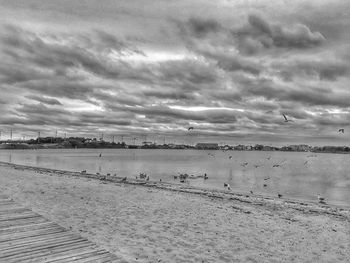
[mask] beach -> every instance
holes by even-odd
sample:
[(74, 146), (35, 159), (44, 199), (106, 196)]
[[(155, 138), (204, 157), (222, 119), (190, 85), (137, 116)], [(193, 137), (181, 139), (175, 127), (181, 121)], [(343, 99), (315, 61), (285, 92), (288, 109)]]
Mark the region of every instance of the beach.
[(120, 258), (120, 262), (348, 262), (350, 255), (350, 214), (348, 209), (309, 202), (299, 202), (269, 197), (264, 197), (241, 193), (228, 193), (224, 191), (212, 191), (175, 185), (152, 182), (145, 184), (135, 180), (124, 183), (117, 179), (105, 180), (73, 173), (3, 164), (0, 167), (0, 192), (51, 220), (87, 238)]

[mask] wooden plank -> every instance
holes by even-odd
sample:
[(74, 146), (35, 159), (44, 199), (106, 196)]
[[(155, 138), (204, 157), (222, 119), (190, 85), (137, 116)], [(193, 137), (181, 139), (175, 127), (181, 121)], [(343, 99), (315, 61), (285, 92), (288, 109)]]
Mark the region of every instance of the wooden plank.
[(80, 263), (95, 262), (99, 263), (106, 262), (111, 262), (117, 260), (116, 256), (103, 249), (98, 248), (95, 244), (68, 230), (50, 221), (29, 209), (19, 205), (9, 198), (0, 194), (0, 262), (13, 263), (21, 262), (22, 263), (36, 263), (43, 262), (62, 263), (73, 262)]
[(1, 194), (0, 195), (0, 199), (4, 199), (9, 198), (8, 196)]
[(34, 237), (46, 235), (51, 233), (66, 232), (62, 227), (56, 226), (51, 227), (53, 228), (48, 228), (36, 230), (29, 231), (16, 233), (12, 233), (5, 235), (0, 235), (0, 244), (6, 242), (14, 241), (15, 240), (19, 239), (23, 240), (25, 238), (34, 238)]
[[(34, 250), (21, 253), (17, 253), (12, 255), (8, 255), (2, 259), (6, 260), (3, 262), (10, 262), (12, 261), (17, 262), (21, 262), (22, 260), (29, 259), (35, 259), (35, 260), (39, 257), (44, 256), (48, 256), (53, 255), (56, 253), (64, 251), (68, 251), (77, 247), (81, 248), (85, 247), (86, 248), (92, 245), (90, 241), (81, 240), (81, 241), (73, 243), (73, 242), (68, 243), (59, 245), (46, 247), (39, 249)], [(0, 259), (1, 261), (1, 257), (0, 255)]]
[(0, 222), (0, 229), (7, 228), (13, 226), (21, 226), (36, 223), (48, 222), (48, 220), (40, 216), (35, 216), (37, 217), (32, 217), (21, 219), (6, 221), (4, 221)]
[[(103, 252), (95, 252), (94, 254), (90, 255), (87, 257), (73, 261), (75, 263), (84, 263), (91, 262), (98, 263), (105, 262), (106, 259), (110, 260), (111, 259), (111, 255), (110, 253), (106, 251), (101, 251)], [(67, 262), (69, 262), (68, 260)]]
[[(87, 256), (92, 255), (97, 252), (95, 251), (99, 251), (101, 250), (96, 247), (96, 245), (90, 245), (92, 246), (84, 247), (80, 247), (69, 249), (65, 251), (58, 252), (53, 254), (41, 256), (37, 256), (36, 259), (38, 261), (42, 261), (53, 263), (73, 262), (75, 260), (86, 257)], [(34, 259), (26, 259), (21, 261), (21, 263), (28, 263), (32, 261)]]
[(40, 236), (36, 237), (30, 237), (16, 240), (7, 242), (4, 242), (0, 243), (0, 250), (3, 252), (14, 250), (18, 250), (27, 248), (28, 247), (36, 247), (41, 245), (42, 244), (48, 244), (58, 242), (62, 240), (67, 240), (72, 239), (70, 240), (76, 239), (81, 237), (79, 237), (75, 236), (68, 232), (60, 232), (58, 233), (54, 233)]
[(0, 211), (6, 211), (12, 209), (24, 208), (24, 207), (17, 204), (9, 204), (11, 205), (6, 205), (0, 206)]
[(29, 210), (27, 208), (19, 207), (11, 207), (11, 208), (0, 210), (0, 215), (2, 215), (10, 213), (21, 213)]
[(35, 253), (41, 250), (45, 250), (65, 245), (72, 245), (76, 243), (85, 242), (86, 242), (86, 240), (82, 240), (78, 238), (72, 239), (74, 238), (66, 238), (68, 237), (60, 239), (52, 240), (47, 242), (43, 242), (32, 244), (28, 244), (24, 246), (11, 249), (9, 249), (9, 248), (5, 250), (0, 252), (0, 258), (3, 257), (7, 257), (20, 254), (28, 254)]
[(0, 229), (0, 235), (4, 235), (14, 233), (31, 231), (34, 230), (51, 228), (55, 226), (60, 227), (63, 229), (65, 229), (64, 228), (52, 222), (46, 221), (48, 222), (37, 223), (36, 225), (36, 223), (20, 226), (14, 226), (6, 228)]
[(56, 240), (58, 242), (61, 240), (65, 240), (77, 238), (78, 237), (74, 237), (71, 233), (63, 232), (60, 232), (56, 233), (51, 233), (46, 235), (42, 235), (37, 237), (31, 237), (22, 239), (18, 239), (13, 241), (5, 242), (0, 243), (0, 249), (4, 252), (9, 250), (13, 250), (17, 249), (17, 250), (26, 248), (27, 247), (32, 247), (37, 246), (41, 244), (47, 244)]
[(26, 211), (19, 213), (11, 213), (0, 215), (0, 222), (4, 221), (20, 219), (31, 217), (41, 216), (29, 210), (26, 210)]

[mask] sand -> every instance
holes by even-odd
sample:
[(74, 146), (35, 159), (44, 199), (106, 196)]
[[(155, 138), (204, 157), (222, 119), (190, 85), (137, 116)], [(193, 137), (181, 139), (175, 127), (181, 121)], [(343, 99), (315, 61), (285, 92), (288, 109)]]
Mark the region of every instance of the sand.
[(211, 191), (183, 186), (150, 182), (146, 185), (139, 185), (134, 181), (126, 184), (113, 180), (109, 181), (73, 176), (75, 174), (54, 171), (1, 164), (0, 169), (0, 193), (8, 196), (57, 223), (78, 233), (118, 256), (122, 262), (350, 262), (350, 214), (347, 209), (314, 203), (297, 202), (290, 200), (216, 191)]

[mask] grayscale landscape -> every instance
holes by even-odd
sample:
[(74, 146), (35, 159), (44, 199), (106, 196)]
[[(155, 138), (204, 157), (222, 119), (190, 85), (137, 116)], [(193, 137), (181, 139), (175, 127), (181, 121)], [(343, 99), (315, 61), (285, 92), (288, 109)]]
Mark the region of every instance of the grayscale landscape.
[(153, 0), (104, 1), (90, 0), (69, 1), (19, 0), (0, 0), (0, 262), (225, 262), (350, 262), (350, 246), (350, 2), (342, 0), (217, 0)]

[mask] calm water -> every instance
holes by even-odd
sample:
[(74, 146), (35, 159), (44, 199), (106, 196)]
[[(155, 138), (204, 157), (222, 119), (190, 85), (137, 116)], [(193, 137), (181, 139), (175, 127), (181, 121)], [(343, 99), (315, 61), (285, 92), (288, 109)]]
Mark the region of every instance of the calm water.
[(328, 203), (350, 206), (350, 155), (336, 154), (323, 154), (288, 152), (226, 151), (168, 150), (95, 149), (56, 149), (54, 150), (28, 150), (0, 151), (0, 161), (42, 167), (75, 171), (86, 170), (91, 173), (98, 172), (102, 174), (110, 173), (133, 178), (141, 172), (147, 173), (152, 180), (179, 183), (173, 179), (173, 175), (184, 172), (195, 175), (208, 174), (209, 180), (197, 179), (189, 180), (189, 184), (202, 187), (223, 189), (223, 183), (229, 183), (233, 190), (247, 192), (251, 190), (258, 193), (276, 197), (278, 192), (289, 198), (312, 200), (317, 200), (317, 194), (324, 196)]

